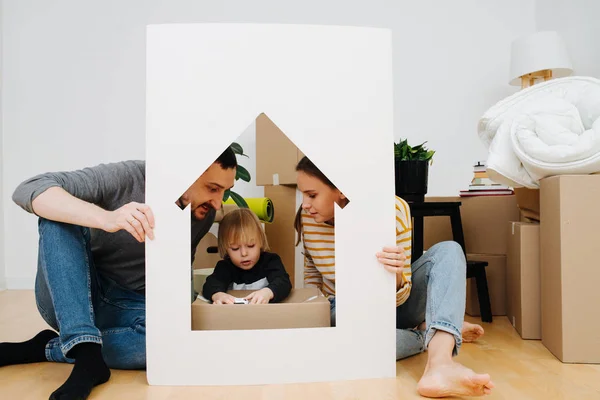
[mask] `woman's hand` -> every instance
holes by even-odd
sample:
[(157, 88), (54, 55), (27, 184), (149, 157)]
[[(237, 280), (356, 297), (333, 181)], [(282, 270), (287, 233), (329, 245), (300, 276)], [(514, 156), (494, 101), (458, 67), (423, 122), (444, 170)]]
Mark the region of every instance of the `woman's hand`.
[(212, 300), (214, 304), (234, 304), (235, 298), (235, 297), (223, 292), (217, 292), (212, 296)]
[(396, 274), (396, 286), (397, 290), (402, 286), (403, 280), (403, 275), (402, 273), (404, 269), (406, 258), (406, 256), (404, 252), (404, 248), (400, 247), (384, 247), (382, 252), (378, 252), (376, 255), (380, 263), (382, 263), (385, 269), (392, 273)]
[(388, 271), (397, 274), (402, 272), (405, 264), (406, 257), (404, 251), (403, 247), (384, 247), (382, 252), (377, 253), (376, 255), (378, 259)]
[(249, 304), (268, 304), (270, 300), (274, 297), (274, 295), (271, 289), (268, 288), (264, 288), (259, 290), (252, 293), (245, 297), (245, 299), (250, 300)]

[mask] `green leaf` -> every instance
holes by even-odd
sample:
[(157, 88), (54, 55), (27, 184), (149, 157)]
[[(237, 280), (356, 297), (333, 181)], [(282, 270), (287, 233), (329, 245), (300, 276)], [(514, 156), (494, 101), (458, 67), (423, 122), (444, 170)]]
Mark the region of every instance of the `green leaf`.
[(242, 156), (249, 158), (249, 156), (243, 153), (243, 148), (238, 143), (234, 142), (229, 147), (233, 150), (234, 154)]
[(238, 207), (243, 208), (249, 208), (247, 203), (244, 198), (235, 192), (231, 191), (230, 190), (230, 195), (231, 197)]
[(431, 160), (435, 151), (428, 150), (425, 146), (426, 141), (418, 145), (413, 147), (408, 144), (408, 139), (404, 139), (394, 144), (394, 156), (395, 160)]
[(241, 145), (235, 142), (233, 142), (230, 146), (234, 153), (237, 154), (243, 154), (243, 149)]
[(239, 165), (237, 166), (236, 175), (236, 180), (241, 179), (246, 182), (250, 182), (251, 178), (250, 174), (244, 166)]
[(225, 190), (223, 197), (223, 200), (222, 201), (224, 202), (228, 200), (230, 196), (230, 190), (228, 189), (229, 190)]

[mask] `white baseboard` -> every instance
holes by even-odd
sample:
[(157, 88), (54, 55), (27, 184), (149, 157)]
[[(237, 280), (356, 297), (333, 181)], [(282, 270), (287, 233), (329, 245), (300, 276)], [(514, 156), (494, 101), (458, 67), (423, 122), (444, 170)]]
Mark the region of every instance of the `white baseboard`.
[(7, 277), (6, 284), (5, 288), (9, 290), (33, 290), (34, 288), (35, 278), (23, 277)]

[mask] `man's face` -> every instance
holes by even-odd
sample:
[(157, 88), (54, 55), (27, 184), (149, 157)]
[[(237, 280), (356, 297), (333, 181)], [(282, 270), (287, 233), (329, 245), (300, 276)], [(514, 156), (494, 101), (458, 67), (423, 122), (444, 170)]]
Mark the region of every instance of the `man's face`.
[(225, 190), (232, 188), (235, 180), (236, 170), (235, 168), (224, 169), (219, 163), (213, 163), (192, 185), (178, 200), (176, 203), (182, 210), (190, 203), (192, 215), (195, 219), (200, 220), (205, 218), (210, 209), (219, 210), (221, 206), (223, 197)]

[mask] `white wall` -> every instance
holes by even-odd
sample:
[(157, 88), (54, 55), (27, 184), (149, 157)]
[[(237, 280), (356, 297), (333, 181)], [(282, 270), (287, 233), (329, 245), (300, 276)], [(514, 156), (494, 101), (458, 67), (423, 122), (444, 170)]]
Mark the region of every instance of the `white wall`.
[(4, 180), (3, 175), (3, 142), (2, 96), (3, 89), (2, 87), (3, 83), (2, 64), (3, 57), (2, 56), (2, 32), (3, 28), (2, 9), (2, 1), (0, 0), (0, 290), (6, 289), (6, 279), (4, 249), (4, 207), (3, 184)]
[(172, 1), (143, 0), (88, 2), (73, 0), (5, 0), (4, 9), (4, 146), (5, 260), (8, 285), (13, 288), (32, 286), (36, 262), (36, 218), (19, 210), (9, 199), (16, 185), (27, 177), (49, 170), (73, 169), (108, 161), (144, 157), (144, 115), (145, 25), (151, 23), (196, 22), (246, 22), (331, 24), (393, 28), (394, 46), (395, 138), (408, 137), (412, 143), (427, 141), (437, 152), (430, 176), (429, 192), (433, 195), (454, 195), (469, 184), (472, 174), (471, 165), (476, 160), (485, 159), (486, 152), (476, 135), (476, 121), (488, 107), (515, 90), (506, 83), (510, 45), (513, 39), (534, 29), (534, 0), (465, 0), (449, 2), (430, 0), (417, 2), (404, 0), (282, 2), (278, 0), (232, 0), (227, 2), (186, 0)]
[(588, 76), (600, 78), (600, 46), (598, 42), (600, 35), (600, 25), (597, 20), (600, 15), (600, 1), (596, 0), (536, 0), (536, 30), (554, 30), (560, 33), (567, 45), (568, 51), (572, 60), (575, 75)]

